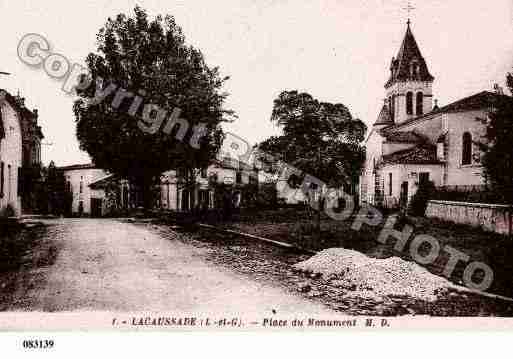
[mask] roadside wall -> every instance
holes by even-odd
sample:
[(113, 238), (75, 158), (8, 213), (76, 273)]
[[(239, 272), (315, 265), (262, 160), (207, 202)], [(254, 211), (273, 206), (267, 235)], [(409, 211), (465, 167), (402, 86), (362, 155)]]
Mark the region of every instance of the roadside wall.
[(508, 234), (511, 227), (510, 221), (513, 208), (511, 206), (476, 203), (460, 202), (442, 201), (430, 200), (426, 212), (426, 217), (431, 218), (435, 218), (460, 224), (465, 224), (484, 229), (484, 230), (502, 234)]

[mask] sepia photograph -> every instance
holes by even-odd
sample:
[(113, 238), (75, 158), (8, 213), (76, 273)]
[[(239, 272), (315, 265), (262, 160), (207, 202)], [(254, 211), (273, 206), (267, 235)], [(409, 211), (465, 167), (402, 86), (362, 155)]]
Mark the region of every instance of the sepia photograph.
[[(280, 331), (329, 332), (416, 330), (513, 329), (513, 2), (509, 0), (479, 1), (445, 0), (319, 0), (127, 1), (25, 1), (0, 3), (2, 53), (0, 69), (0, 331), (179, 331), (252, 332)], [(49, 350), (56, 345), (51, 336), (34, 336), (19, 344), (26, 350)]]

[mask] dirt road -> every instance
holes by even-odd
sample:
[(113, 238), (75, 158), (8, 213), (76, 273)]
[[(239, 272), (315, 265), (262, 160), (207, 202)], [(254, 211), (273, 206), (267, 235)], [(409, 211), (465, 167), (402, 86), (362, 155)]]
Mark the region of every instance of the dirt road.
[(102, 219), (57, 219), (46, 221), (47, 227), (40, 242), (54, 242), (58, 250), (55, 261), (50, 265), (32, 269), (24, 275), (24, 288), (18, 288), (15, 293), (13, 303), (9, 310), (52, 311), (164, 311), (198, 313), (227, 313), (242, 314), (260, 317), (274, 313), (285, 315), (303, 313), (327, 315), (333, 314), (328, 309), (277, 287), (255, 282), (248, 278), (204, 260), (210, 249), (194, 247), (175, 239), (182, 234), (171, 231), (164, 237), (147, 227), (114, 220)]

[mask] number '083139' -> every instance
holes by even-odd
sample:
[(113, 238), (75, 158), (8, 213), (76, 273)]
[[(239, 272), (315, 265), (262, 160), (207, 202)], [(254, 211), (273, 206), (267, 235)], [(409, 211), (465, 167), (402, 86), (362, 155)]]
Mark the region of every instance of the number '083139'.
[(34, 339), (32, 340), (23, 340), (22, 344), (23, 348), (28, 349), (49, 349), (53, 348), (55, 344), (53, 340), (49, 339), (43, 339), (45, 340), (38, 339)]

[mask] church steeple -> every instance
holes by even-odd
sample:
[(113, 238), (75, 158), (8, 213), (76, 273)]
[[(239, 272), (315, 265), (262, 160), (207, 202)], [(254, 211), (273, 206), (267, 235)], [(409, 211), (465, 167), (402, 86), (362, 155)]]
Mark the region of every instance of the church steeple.
[(398, 81), (433, 81), (434, 77), (430, 73), (426, 61), (422, 55), (411, 29), (410, 20), (408, 20), (406, 33), (399, 51), (396, 58), (392, 60), (390, 77), (385, 86), (387, 88), (391, 86)]
[(396, 124), (401, 123), (411, 118), (420, 116), (432, 110), (432, 85), (434, 78), (430, 72), (411, 29), (411, 21), (408, 19), (406, 32), (397, 56), (392, 59), (390, 70), (390, 76), (385, 85), (388, 107), (392, 121)]

